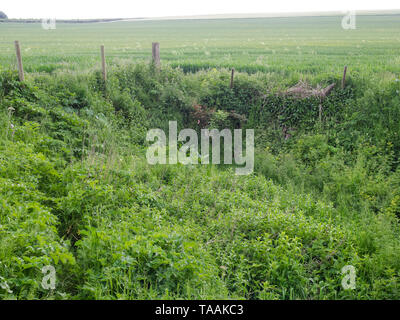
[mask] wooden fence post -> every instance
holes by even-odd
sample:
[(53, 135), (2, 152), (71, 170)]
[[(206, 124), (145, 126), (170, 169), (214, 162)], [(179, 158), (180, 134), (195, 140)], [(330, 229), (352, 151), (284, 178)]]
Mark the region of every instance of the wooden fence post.
[(342, 89), (346, 88), (345, 87), (346, 78), (347, 70), (347, 65), (346, 67), (345, 65), (344, 70), (342, 81)]
[(234, 74), (235, 70), (233, 67), (231, 73), (230, 87), (232, 90), (234, 83)]
[(152, 53), (153, 63), (154, 63), (156, 67), (160, 67), (160, 54), (159, 43), (157, 42), (153, 43), (152, 44)]
[(24, 76), (24, 72), (23, 67), (21, 54), (20, 49), (19, 41), (15, 41), (15, 45), (17, 60), (18, 69), (19, 75), (19, 79), (21, 82), (25, 80)]
[(106, 81), (107, 79), (106, 61), (105, 58), (105, 50), (104, 45), (101, 45), (101, 54), (102, 64), (102, 68), (103, 80)]
[(321, 124), (322, 120), (322, 99), (320, 100), (319, 111), (319, 121)]

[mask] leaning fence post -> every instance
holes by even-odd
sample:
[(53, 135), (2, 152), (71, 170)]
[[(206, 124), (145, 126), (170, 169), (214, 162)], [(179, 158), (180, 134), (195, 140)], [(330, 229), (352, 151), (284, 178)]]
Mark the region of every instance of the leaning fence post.
[(236, 69), (232, 68), (231, 73), (230, 87), (232, 90), (234, 83), (234, 74), (235, 70)]
[(346, 78), (347, 70), (347, 65), (346, 67), (345, 65), (344, 70), (342, 81), (342, 89), (346, 88), (345, 87)]
[(152, 44), (152, 54), (153, 62), (158, 68), (160, 65), (160, 56), (159, 43), (157, 42), (153, 43)]
[(101, 45), (101, 54), (102, 66), (102, 70), (103, 80), (106, 81), (107, 79), (106, 61), (105, 58), (105, 50), (104, 45)]
[(20, 81), (24, 81), (24, 73), (21, 54), (20, 48), (19, 41), (15, 41), (15, 45), (17, 60), (18, 69), (19, 75), (19, 79)]

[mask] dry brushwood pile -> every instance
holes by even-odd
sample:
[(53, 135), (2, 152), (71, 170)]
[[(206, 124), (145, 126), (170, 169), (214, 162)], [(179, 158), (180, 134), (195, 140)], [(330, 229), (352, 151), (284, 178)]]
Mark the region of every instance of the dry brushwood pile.
[(290, 88), (283, 93), (284, 95), (296, 97), (296, 98), (303, 99), (311, 97), (318, 97), (322, 99), (326, 98), (331, 92), (335, 86), (335, 83), (332, 84), (324, 88), (318, 84), (316, 88), (314, 88), (304, 81), (299, 81), (296, 85)]

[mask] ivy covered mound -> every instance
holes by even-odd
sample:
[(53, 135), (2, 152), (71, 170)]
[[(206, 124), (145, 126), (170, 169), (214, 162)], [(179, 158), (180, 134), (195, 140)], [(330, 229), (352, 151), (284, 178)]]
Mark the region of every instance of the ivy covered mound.
[[(353, 77), (345, 90), (335, 89), (323, 103), (323, 113), (320, 117), (320, 100), (312, 97), (300, 99), (279, 94), (283, 89), (295, 85), (299, 79), (282, 79), (277, 74), (237, 74), (233, 90), (229, 88), (229, 72), (222, 70), (186, 74), (165, 66), (159, 73), (146, 64), (111, 69), (106, 88), (99, 73), (84, 75), (32, 75), (21, 85), (14, 71), (0, 71), (0, 298), (5, 299), (261, 299), (399, 299), (400, 242), (399, 233), (400, 197), (400, 172), (398, 168), (400, 112), (399, 83), (391, 79), (366, 79)], [(255, 172), (247, 176), (235, 176), (233, 167), (221, 166), (148, 165), (146, 159), (146, 131), (151, 128), (167, 129), (169, 120), (177, 120), (180, 128), (254, 128), (256, 133)], [(341, 269), (350, 264), (356, 269), (355, 290), (343, 290)], [(48, 291), (42, 287), (42, 267), (53, 265), (56, 271), (56, 288)], [(325, 86), (340, 79), (307, 79), (312, 86), (321, 83)]]

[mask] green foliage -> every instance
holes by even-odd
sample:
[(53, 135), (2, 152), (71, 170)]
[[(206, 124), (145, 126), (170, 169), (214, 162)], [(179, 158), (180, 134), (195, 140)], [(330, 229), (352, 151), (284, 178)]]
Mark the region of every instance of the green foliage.
[[(299, 99), (282, 94), (284, 89), (297, 83), (301, 77), (292, 70), (287, 74), (236, 73), (234, 87), (229, 89), (229, 69), (217, 69), (188, 74), (184, 62), (182, 69), (164, 65), (159, 71), (147, 62), (120, 66), (111, 65), (106, 85), (98, 72), (76, 75), (58, 73), (30, 75), (22, 85), (17, 79), (17, 73), (0, 71), (0, 297), (6, 299), (304, 299), (399, 299), (400, 246), (398, 220), (400, 216), (399, 119), (398, 84), (391, 75), (377, 86), (363, 75), (354, 74), (345, 90), (335, 89), (323, 102), (318, 98)], [(256, 133), (255, 174), (236, 177), (232, 169), (219, 166), (148, 165), (145, 158), (145, 135), (149, 128), (167, 129), (169, 120), (177, 120), (180, 127), (205, 128), (254, 128)], [(48, 291), (41, 287), (42, 266), (54, 265), (57, 273), (57, 289)], [(343, 290), (341, 270), (346, 265), (352, 265), (357, 269), (356, 290)], [(339, 82), (339, 77), (321, 74), (306, 78), (312, 85)]]
[(193, 298), (197, 297), (208, 298), (224, 297), (227, 291), (218, 277), (218, 269), (209, 254), (195, 242), (187, 240), (183, 232), (159, 226), (161, 216), (152, 216), (150, 210), (142, 210), (142, 212), (125, 212), (120, 215), (124, 222), (113, 222), (113, 229), (110, 234), (109, 229), (110, 221), (101, 220), (96, 223), (96, 227), (90, 227), (82, 233), (85, 237), (77, 243), (79, 260), (85, 272), (85, 281), (82, 287), (82, 293), (86, 298), (97, 299), (128, 299)]
[(210, 128), (222, 130), (223, 129), (231, 127), (228, 123), (229, 119), (228, 120), (229, 114), (229, 113), (223, 110), (219, 110), (212, 114), (209, 125)]
[[(1, 240), (0, 261), (1, 285), (0, 296), (4, 299), (65, 298), (70, 296), (70, 282), (68, 273), (72, 272), (75, 264), (75, 258), (69, 251), (69, 244), (58, 236), (57, 228), (59, 223), (57, 219), (51, 212), (51, 204), (54, 200), (48, 195), (52, 193), (53, 186), (58, 182), (59, 174), (44, 155), (33, 150), (32, 146), (21, 141), (17, 142), (5, 141), (0, 146), (0, 174), (1, 178), (0, 189), (0, 236)], [(53, 265), (57, 271), (59, 285), (55, 291), (47, 292), (40, 286), (43, 275), (41, 269), (47, 265)]]

